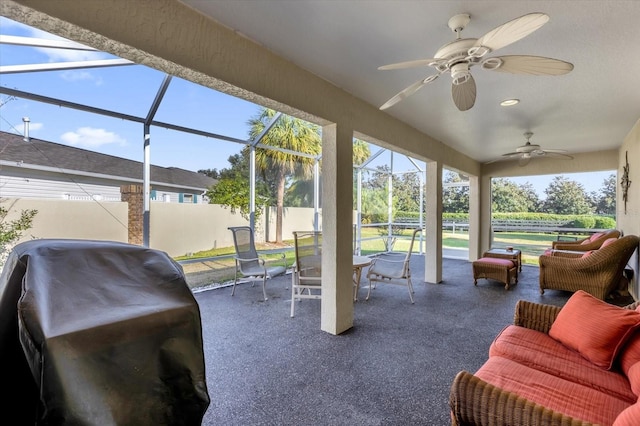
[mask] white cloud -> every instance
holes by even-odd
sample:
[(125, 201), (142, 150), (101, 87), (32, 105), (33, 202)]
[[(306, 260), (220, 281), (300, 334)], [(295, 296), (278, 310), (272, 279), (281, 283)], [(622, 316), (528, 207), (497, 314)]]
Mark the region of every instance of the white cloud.
[(66, 143), (73, 146), (89, 148), (96, 148), (108, 144), (116, 144), (120, 146), (124, 146), (127, 144), (125, 139), (124, 139), (115, 133), (107, 131), (104, 129), (98, 129), (90, 127), (80, 127), (75, 131), (67, 132), (61, 135), (61, 140)]
[[(30, 122), (29, 125), (29, 132), (30, 136), (33, 136), (33, 132), (36, 132), (44, 127), (44, 124), (39, 122)], [(15, 132), (19, 134), (23, 134), (24, 130), (24, 122), (22, 121), (19, 123), (15, 124), (10, 127), (15, 130)]]
[(103, 80), (101, 77), (97, 77), (91, 73), (85, 70), (68, 70), (70, 71), (65, 71), (61, 73), (61, 78), (66, 81), (72, 82), (79, 81), (83, 80), (94, 81), (97, 86), (103, 85)]

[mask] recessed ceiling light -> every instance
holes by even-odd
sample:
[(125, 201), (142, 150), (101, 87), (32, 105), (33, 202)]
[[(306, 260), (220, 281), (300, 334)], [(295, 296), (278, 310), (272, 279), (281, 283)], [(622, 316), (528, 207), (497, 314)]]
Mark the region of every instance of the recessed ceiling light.
[(515, 105), (519, 103), (519, 99), (508, 99), (503, 101), (499, 104), (502, 106), (511, 106)]

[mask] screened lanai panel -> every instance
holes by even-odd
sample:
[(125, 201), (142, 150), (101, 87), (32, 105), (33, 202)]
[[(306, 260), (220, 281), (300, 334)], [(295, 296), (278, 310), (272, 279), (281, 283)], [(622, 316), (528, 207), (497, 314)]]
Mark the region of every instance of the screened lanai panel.
[[(4, 131), (12, 134), (23, 135), (24, 129), (23, 117), (29, 117), (29, 133), (30, 137), (114, 156), (142, 162), (143, 158), (142, 144), (143, 136), (141, 124), (129, 121), (70, 108), (64, 108), (54, 105), (25, 99), (13, 100), (3, 96), (2, 118), (0, 122), (0, 131)], [(74, 168), (69, 165), (57, 164), (53, 158), (51, 167)]]
[[(14, 73), (2, 74), (2, 86), (50, 97), (100, 108), (138, 116), (145, 116), (163, 78), (163, 73), (141, 65), (122, 65), (120, 66)], [(101, 60), (119, 58), (103, 52), (25, 46), (1, 43), (0, 48), (0, 65), (5, 66), (31, 65)], [(5, 18), (0, 18), (0, 34), (5, 35), (56, 40), (66, 40)]]
[(249, 128), (248, 122), (251, 117), (260, 113), (261, 107), (253, 103), (198, 85), (198, 84), (173, 76), (155, 116), (155, 120), (193, 129), (198, 129), (243, 140), (248, 140)]

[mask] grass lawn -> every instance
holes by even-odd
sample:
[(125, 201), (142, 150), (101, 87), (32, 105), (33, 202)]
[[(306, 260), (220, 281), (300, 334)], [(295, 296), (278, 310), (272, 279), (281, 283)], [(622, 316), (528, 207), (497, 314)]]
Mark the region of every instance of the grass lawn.
[[(539, 256), (552, 245), (552, 241), (556, 240), (557, 234), (511, 232), (495, 232), (494, 236), (493, 247), (502, 248), (510, 246), (522, 251), (522, 259), (524, 264), (537, 265)], [(222, 282), (233, 280), (235, 264), (233, 257), (235, 253), (233, 246), (197, 252), (190, 256), (175, 257), (176, 261), (224, 256), (229, 256), (202, 262), (208, 271), (215, 271), (217, 281)], [(362, 228), (361, 254), (366, 255), (378, 253), (386, 250), (386, 229), (381, 231), (376, 228)], [(285, 251), (286, 265), (292, 265), (294, 257), (293, 244), (293, 239), (283, 241), (283, 245), (276, 245), (272, 243), (257, 244), (257, 249), (264, 257), (268, 264), (282, 264), (281, 254), (268, 254), (269, 250), (280, 249), (291, 249)], [(443, 232), (443, 248), (468, 248), (468, 232)], [(393, 251), (404, 251), (408, 250), (412, 230), (397, 231), (394, 235)], [(416, 240), (413, 252), (418, 252), (420, 241)], [(191, 266), (184, 264), (186, 271)]]

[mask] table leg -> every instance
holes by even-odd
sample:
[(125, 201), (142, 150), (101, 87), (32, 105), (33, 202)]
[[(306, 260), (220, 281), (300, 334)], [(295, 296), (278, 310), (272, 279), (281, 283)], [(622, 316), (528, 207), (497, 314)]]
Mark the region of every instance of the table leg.
[(362, 269), (361, 267), (355, 266), (354, 269), (354, 274), (355, 276), (353, 280), (354, 282), (354, 301), (357, 301), (357, 297), (359, 288), (360, 281)]

